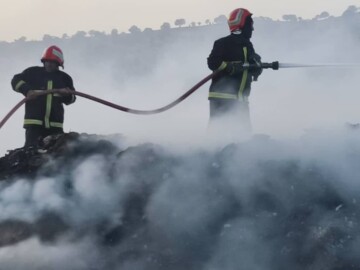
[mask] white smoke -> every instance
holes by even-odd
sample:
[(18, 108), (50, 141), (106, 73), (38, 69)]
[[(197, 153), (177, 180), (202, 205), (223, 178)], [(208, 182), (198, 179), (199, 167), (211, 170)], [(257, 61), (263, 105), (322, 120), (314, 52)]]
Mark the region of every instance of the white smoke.
[[(317, 133), (298, 141), (286, 142), (267, 140), (255, 140), (237, 145), (231, 145), (220, 151), (195, 150), (188, 154), (168, 151), (153, 145), (144, 145), (128, 149), (119, 156), (103, 155), (90, 156), (73, 167), (63, 168), (63, 174), (36, 180), (32, 182), (20, 179), (12, 183), (2, 185), (0, 192), (1, 204), (1, 223), (11, 220), (25, 222), (34, 229), (29, 239), (0, 249), (0, 262), (8, 268), (19, 269), (27, 262), (27, 269), (44, 269), (48, 267), (75, 269), (159, 269), (171, 267), (178, 270), (185, 265), (189, 269), (235, 269), (239, 262), (251, 269), (284, 269), (301, 267), (288, 255), (301, 246), (305, 245), (298, 255), (309, 257), (309, 252), (314, 252), (315, 260), (307, 262), (309, 267), (316, 265), (316, 259), (324, 265), (327, 257), (315, 247), (333, 248), (334, 255), (343, 264), (349, 261), (358, 263), (356, 244), (357, 205), (359, 198), (358, 168), (360, 144), (358, 131), (343, 131), (325, 139)], [(53, 223), (40, 219), (49, 212), (55, 214), (61, 219)], [(60, 226), (63, 221), (66, 226), (52, 231), (52, 226)], [(54, 233), (55, 237), (46, 238), (47, 230)], [(285, 261), (273, 261), (281, 255)], [(342, 255), (341, 250), (346, 250), (347, 256)], [(74, 258), (62, 262), (65, 257)], [(275, 251), (283, 248), (280, 255)], [(299, 232), (303, 236), (297, 239)]]

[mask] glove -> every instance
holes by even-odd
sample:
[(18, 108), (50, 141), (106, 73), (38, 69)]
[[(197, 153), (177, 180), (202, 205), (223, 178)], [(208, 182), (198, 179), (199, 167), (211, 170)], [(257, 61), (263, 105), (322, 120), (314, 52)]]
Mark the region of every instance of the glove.
[(67, 95), (71, 95), (72, 93), (72, 91), (68, 88), (62, 88), (60, 89), (56, 89), (58, 94), (65, 96)]
[(252, 72), (253, 81), (257, 81), (259, 76), (262, 74), (263, 69), (261, 68), (256, 71)]
[(237, 75), (241, 74), (244, 70), (243, 64), (240, 60), (239, 62), (228, 62), (226, 67), (224, 71), (230, 75)]
[(37, 97), (36, 92), (35, 90), (29, 90), (27, 93), (26, 97), (29, 99), (35, 99)]
[(256, 68), (252, 68), (250, 71), (254, 81), (257, 81), (259, 76), (261, 75), (263, 70), (261, 61), (261, 57), (257, 54), (256, 53), (251, 57), (250, 62), (253, 64), (255, 64)]

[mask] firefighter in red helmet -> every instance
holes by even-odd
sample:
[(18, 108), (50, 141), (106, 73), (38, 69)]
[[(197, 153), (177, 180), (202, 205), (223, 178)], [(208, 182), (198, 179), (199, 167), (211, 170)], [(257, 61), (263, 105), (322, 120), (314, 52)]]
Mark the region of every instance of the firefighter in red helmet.
[[(75, 96), (70, 92), (75, 91), (72, 78), (67, 73), (60, 71), (59, 67), (64, 68), (64, 59), (62, 50), (56, 46), (49, 46), (44, 52), (41, 58), (42, 67), (36, 66), (25, 69), (23, 72), (14, 76), (11, 82), (14, 91), (21, 93), (25, 96), (30, 98), (25, 105), (25, 117), (23, 126), (26, 131), (25, 147), (35, 146), (36, 148), (41, 139), (47, 136), (63, 133), (64, 111), (63, 104), (69, 105), (75, 102)], [(50, 89), (59, 89), (61, 94), (49, 94), (36, 97), (32, 96), (38, 91), (52, 90)]]
[[(226, 128), (242, 132), (250, 135), (251, 129), (248, 98), (250, 94), (251, 85), (252, 81), (256, 80), (261, 73), (261, 57), (256, 53), (250, 40), (254, 29), (252, 15), (247, 9), (239, 8), (230, 13), (228, 23), (231, 34), (227, 36), (215, 41), (213, 48), (208, 58), (208, 67), (213, 71), (221, 71), (213, 79), (211, 84), (209, 93), (210, 109), (210, 120), (209, 127), (212, 131), (221, 130), (222, 134), (227, 132)], [(259, 68), (254, 68), (250, 70), (243, 68), (243, 65), (248, 63), (255, 64)], [(225, 128), (224, 124), (228, 125)]]

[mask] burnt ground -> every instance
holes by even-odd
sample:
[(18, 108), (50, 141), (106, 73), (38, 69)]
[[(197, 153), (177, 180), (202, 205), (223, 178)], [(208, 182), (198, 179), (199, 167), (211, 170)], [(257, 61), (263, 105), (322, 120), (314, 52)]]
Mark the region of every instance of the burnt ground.
[[(233, 144), (215, 152), (199, 151), (186, 155), (170, 152), (158, 145), (145, 144), (123, 149), (104, 137), (73, 133), (47, 138), (40, 149), (29, 148), (13, 150), (0, 159), (0, 203), (3, 209), (12, 204), (2, 192), (23, 180), (33, 186), (40, 182), (56, 180), (58, 190), (49, 196), (59, 196), (65, 201), (71, 201), (74, 208), (49, 208), (38, 210), (27, 219), (14, 214), (0, 218), (0, 259), (7, 267), (18, 264), (1, 254), (2, 248), (16, 248), (27, 241), (36, 238), (44, 245), (56, 246), (65, 239), (71, 245), (90, 238), (96, 254), (96, 263), (91, 254), (82, 254), (83, 267), (75, 266), (75, 262), (68, 261), (65, 266), (51, 266), (58, 269), (170, 269), (360, 269), (360, 210), (358, 204), (360, 197), (355, 182), (359, 178), (355, 173), (347, 174), (360, 160), (360, 155), (353, 151), (345, 155), (349, 168), (343, 171), (315, 159), (308, 163), (296, 156), (272, 157), (274, 152), (283, 149), (273, 142), (267, 141)], [(86, 201), (77, 185), (79, 180), (97, 172), (97, 166), (101, 173), (98, 182), (98, 192), (86, 196), (101, 195), (93, 206), (94, 214), (86, 206)], [(90, 167), (96, 167), (90, 175), (75, 173), (88, 158), (95, 158)], [(248, 155), (260, 148), (265, 154), (260, 157)], [(100, 200), (107, 196), (113, 198), (105, 203)], [(29, 201), (29, 212), (35, 203)], [(77, 215), (83, 217), (79, 222)]]

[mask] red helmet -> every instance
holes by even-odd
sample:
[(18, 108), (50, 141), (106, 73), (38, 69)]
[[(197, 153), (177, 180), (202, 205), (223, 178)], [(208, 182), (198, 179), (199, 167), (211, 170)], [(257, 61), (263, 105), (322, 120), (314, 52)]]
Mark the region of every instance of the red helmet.
[(231, 12), (228, 20), (228, 24), (231, 32), (233, 32), (237, 30), (241, 30), (244, 28), (246, 20), (249, 17), (253, 15), (246, 9), (240, 8), (238, 8)]
[(55, 46), (50, 46), (44, 51), (41, 60), (41, 62), (48, 61), (54, 61), (58, 63), (60, 65), (58, 66), (64, 67), (64, 59), (62, 50), (59, 47)]

